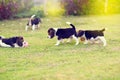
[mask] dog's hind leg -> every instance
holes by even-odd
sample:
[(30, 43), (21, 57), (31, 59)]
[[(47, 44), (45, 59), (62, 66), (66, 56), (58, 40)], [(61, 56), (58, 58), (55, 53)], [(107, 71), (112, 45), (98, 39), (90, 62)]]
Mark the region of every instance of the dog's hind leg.
[(40, 24), (38, 24), (38, 29), (40, 26)]
[(26, 24), (25, 30), (27, 31), (29, 26), (27, 25)]
[(70, 43), (72, 39), (72, 37), (70, 37), (67, 41), (67, 43)]
[(36, 26), (34, 24), (32, 27), (33, 32), (34, 31)]
[(88, 44), (88, 40), (85, 40), (84, 44)]
[(72, 37), (76, 40), (76, 44), (74, 45), (78, 45), (79, 43), (79, 42), (78, 38), (74, 35)]
[(54, 45), (58, 46), (60, 44), (61, 40), (58, 40), (56, 44)]
[(107, 45), (106, 40), (104, 37), (99, 37), (99, 39), (103, 42), (103, 46), (106, 46)]

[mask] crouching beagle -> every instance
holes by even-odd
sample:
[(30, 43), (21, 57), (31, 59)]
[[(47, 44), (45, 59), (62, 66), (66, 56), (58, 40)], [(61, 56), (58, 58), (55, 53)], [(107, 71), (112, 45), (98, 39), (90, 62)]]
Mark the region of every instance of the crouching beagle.
[(32, 27), (33, 32), (34, 31), (36, 27), (37, 28), (40, 27), (41, 19), (37, 17), (34, 16), (36, 15), (32, 15), (27, 24), (25, 28), (26, 32), (30, 26), (31, 27)]
[(80, 37), (82, 42), (83, 40), (84, 42), (84, 44), (91, 43), (103, 43), (103, 46), (106, 46), (107, 42), (106, 44), (106, 40), (104, 36), (104, 33), (103, 33), (106, 29), (105, 28), (101, 30), (79, 30), (77, 34), (79, 38)]
[(60, 43), (60, 41), (61, 43), (63, 39), (74, 38), (76, 40), (76, 44), (74, 45), (78, 45), (79, 44), (79, 40), (78, 40), (75, 26), (69, 22), (65, 22), (68, 24), (73, 28), (49, 28), (48, 30), (48, 34), (49, 36), (47, 37), (51, 39), (56, 36), (58, 40), (56, 44), (54, 45), (59, 45)]
[(8, 38), (4, 38), (0, 36), (0, 47), (14, 47), (12, 48), (17, 47), (24, 47), (24, 41), (23, 37), (19, 36), (12, 37)]

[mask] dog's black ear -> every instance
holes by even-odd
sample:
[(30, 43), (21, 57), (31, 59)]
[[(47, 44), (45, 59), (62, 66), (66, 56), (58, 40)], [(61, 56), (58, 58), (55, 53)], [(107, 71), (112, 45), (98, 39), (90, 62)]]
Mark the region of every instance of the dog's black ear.
[(48, 31), (48, 34), (52, 39), (55, 35), (55, 30), (52, 28), (51, 27)]
[(4, 36), (0, 36), (0, 40), (6, 37), (4, 37)]
[(49, 33), (54, 30), (53, 28), (49, 28), (48, 30), (48, 34)]
[(24, 38), (22, 36), (18, 36), (17, 38), (16, 36), (16, 43), (20, 46), (22, 47), (23, 46)]
[(84, 33), (84, 31), (83, 30), (79, 30), (77, 34), (78, 37), (81, 37)]
[(0, 41), (2, 39), (1, 35), (0, 37)]

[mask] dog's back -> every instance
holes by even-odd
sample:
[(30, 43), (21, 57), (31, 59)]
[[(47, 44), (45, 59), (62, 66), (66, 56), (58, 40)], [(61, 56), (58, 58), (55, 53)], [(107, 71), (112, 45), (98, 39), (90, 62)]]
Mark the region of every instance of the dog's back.
[(75, 29), (71, 28), (67, 28), (65, 29), (58, 29), (56, 33), (56, 35), (62, 38), (68, 38), (73, 35), (76, 35), (76, 33)]
[(35, 19), (31, 20), (31, 24), (34, 25), (38, 25), (41, 21), (41, 19), (39, 18), (33, 18)]
[(105, 28), (101, 30), (79, 30), (77, 35), (79, 36), (77, 37), (82, 37), (84, 35), (87, 39), (91, 39), (92, 37), (95, 38), (98, 36), (104, 36), (104, 34)]
[(76, 29), (74, 25), (69, 22), (65, 22), (68, 24), (73, 28), (70, 28), (58, 29), (56, 33), (57, 36), (64, 39), (64, 38), (68, 38), (72, 36), (73, 35), (75, 35), (77, 37)]
[(89, 39), (93, 37), (94, 38), (96, 38), (98, 36), (104, 36), (104, 35), (103, 31), (95, 30), (90, 31), (92, 30), (86, 30), (85, 33), (86, 38)]

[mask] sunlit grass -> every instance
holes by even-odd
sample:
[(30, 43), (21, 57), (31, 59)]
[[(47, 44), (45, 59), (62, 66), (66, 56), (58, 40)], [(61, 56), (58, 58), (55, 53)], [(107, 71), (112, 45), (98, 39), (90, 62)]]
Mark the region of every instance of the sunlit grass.
[[(74, 16), (55, 18), (56, 17), (50, 18), (42, 18), (42, 22), (41, 26), (39, 30), (31, 31), (31, 29), (29, 29), (26, 33), (25, 28), (25, 26), (27, 22), (27, 19), (10, 20), (2, 21), (0, 23), (0, 35), (2, 35), (6, 37), (17, 36), (15, 35), (20, 35), (24, 36), (25, 40), (29, 42), (29, 46), (25, 48), (1, 48), (0, 46), (0, 80), (120, 80), (120, 50), (120, 35), (119, 37), (120, 29), (120, 23), (119, 25), (120, 18), (119, 20), (120, 15), (114, 15), (112, 16), (86, 16), (74, 17)], [(91, 30), (96, 29), (100, 29), (104, 27), (108, 28), (108, 29), (105, 33), (105, 37), (107, 41), (107, 45), (108, 46), (104, 47), (101, 45), (85, 45), (81, 43), (77, 46), (74, 45), (76, 41), (74, 41), (70, 43), (64, 43), (57, 46), (53, 45), (56, 43), (56, 38), (52, 39), (48, 39), (47, 36), (47, 32), (48, 28), (53, 27), (60, 27), (64, 28), (69, 27), (71, 27), (64, 22), (69, 21), (75, 25), (77, 30), (82, 29), (87, 29)]]

